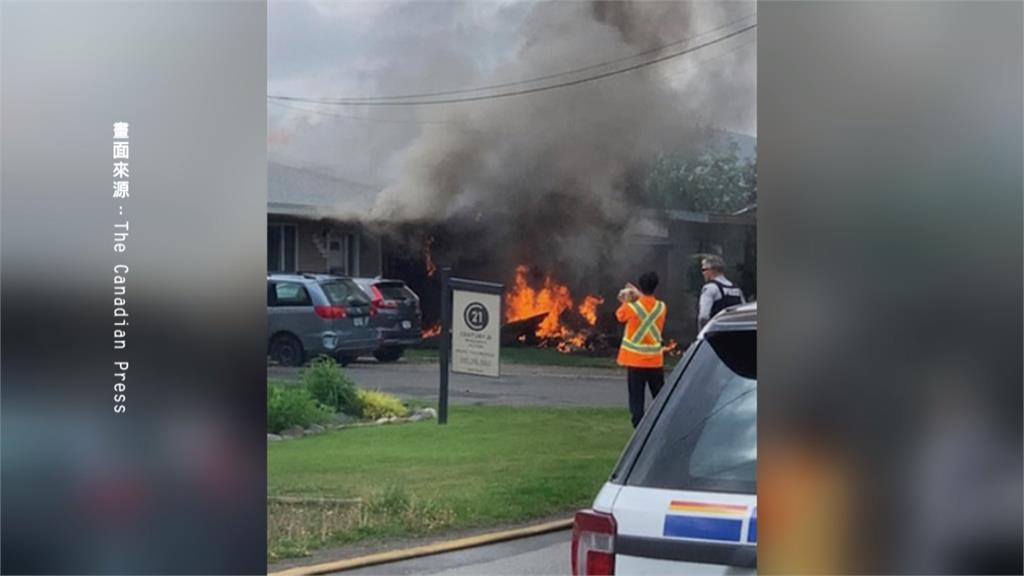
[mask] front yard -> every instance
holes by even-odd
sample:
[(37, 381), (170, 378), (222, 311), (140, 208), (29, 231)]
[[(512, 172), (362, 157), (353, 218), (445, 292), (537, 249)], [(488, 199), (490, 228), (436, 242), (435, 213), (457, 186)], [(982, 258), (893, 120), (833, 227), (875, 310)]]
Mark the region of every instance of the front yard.
[(439, 426), (435, 420), (413, 423), (345, 429), (268, 446), (268, 561), (300, 556), (316, 548), (365, 540), (424, 535), (457, 529), (523, 522), (563, 512), (567, 514), (590, 503), (607, 477), (632, 431), (626, 409), (582, 409), (457, 406), (450, 409), (448, 426)]

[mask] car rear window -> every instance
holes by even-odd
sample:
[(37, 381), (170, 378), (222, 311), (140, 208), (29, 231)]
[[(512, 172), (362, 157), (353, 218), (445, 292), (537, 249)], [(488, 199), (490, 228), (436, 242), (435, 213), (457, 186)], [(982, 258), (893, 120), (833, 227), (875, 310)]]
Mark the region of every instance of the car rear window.
[(748, 493), (755, 493), (757, 459), (756, 332), (751, 331), (713, 333), (700, 343), (665, 403), (663, 409), (638, 455), (627, 480), (627, 485), (669, 489)]
[(381, 282), (374, 285), (380, 292), (384, 300), (412, 300), (416, 299), (416, 295), (403, 283), (397, 282)]
[(339, 279), (320, 284), (330, 303), (336, 305), (351, 305), (355, 299), (361, 304), (368, 304), (369, 300), (363, 292), (354, 281), (345, 279)]

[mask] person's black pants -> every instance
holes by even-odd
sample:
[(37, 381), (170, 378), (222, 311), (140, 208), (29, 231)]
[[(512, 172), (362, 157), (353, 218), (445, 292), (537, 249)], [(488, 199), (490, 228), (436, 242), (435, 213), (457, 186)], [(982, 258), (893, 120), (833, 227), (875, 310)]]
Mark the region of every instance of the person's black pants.
[(664, 383), (664, 373), (663, 368), (631, 368), (627, 368), (629, 403), (633, 428), (637, 427), (644, 414), (645, 404), (645, 386), (650, 388), (652, 399), (656, 397)]

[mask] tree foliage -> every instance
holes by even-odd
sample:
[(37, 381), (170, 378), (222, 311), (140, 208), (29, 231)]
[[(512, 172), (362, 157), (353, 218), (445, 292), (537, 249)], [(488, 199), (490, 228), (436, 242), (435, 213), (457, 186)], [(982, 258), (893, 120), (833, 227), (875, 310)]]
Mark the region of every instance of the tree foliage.
[(732, 140), (726, 149), (709, 151), (692, 158), (685, 158), (669, 155), (662, 155), (657, 159), (648, 175), (645, 188), (652, 203), (661, 208), (716, 213), (732, 213), (756, 202), (757, 181), (756, 158), (741, 159), (738, 152), (738, 145)]

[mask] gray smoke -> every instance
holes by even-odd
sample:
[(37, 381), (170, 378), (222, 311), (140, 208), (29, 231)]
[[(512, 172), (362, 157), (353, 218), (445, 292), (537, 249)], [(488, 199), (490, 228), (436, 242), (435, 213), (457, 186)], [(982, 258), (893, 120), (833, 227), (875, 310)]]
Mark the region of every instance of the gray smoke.
[[(582, 275), (598, 266), (616, 266), (622, 232), (636, 215), (635, 176), (661, 152), (684, 150), (699, 143), (704, 132), (697, 128), (724, 114), (738, 113), (707, 104), (716, 92), (728, 92), (753, 83), (752, 69), (720, 78), (717, 86), (690, 84), (681, 90), (671, 85), (658, 65), (601, 80), (537, 94), (459, 105), (448, 113), (452, 124), (431, 125), (401, 154), (397, 179), (380, 193), (372, 212), (374, 221), (487, 221), (489, 233), (476, 244), (481, 251), (499, 252), (515, 260), (527, 254), (531, 261), (547, 267), (562, 266)], [(535, 5), (521, 24), (522, 45), (514, 60), (501, 68), (501, 78), (530, 78), (635, 53), (697, 34), (753, 11), (751, 5), (726, 5), (707, 2), (546, 2)], [(489, 78), (478, 78), (477, 86)]]
[[(383, 231), (412, 222), (446, 224), (480, 232), (463, 251), (485, 255), (510, 272), (515, 262), (525, 261), (578, 278), (625, 263), (621, 235), (636, 217), (637, 197), (646, 166), (660, 154), (698, 149), (707, 136), (702, 128), (752, 114), (753, 50), (738, 50), (700, 66), (696, 74), (685, 62), (706, 60), (707, 56), (685, 56), (671, 66), (657, 65), (604, 79), (530, 95), (419, 109), (421, 115), (439, 122), (424, 125), (392, 162), (393, 174), (375, 201), (368, 219)], [(615, 59), (686, 38), (691, 38), (755, 11), (753, 3), (620, 1), (616, 2), (544, 2), (531, 5), (516, 23), (516, 51), (510, 59), (482, 64), (475, 61), (471, 45), (458, 46), (457, 39), (440, 38), (437, 47), (420, 49), (412, 75), (403, 60), (387, 61), (381, 68), (380, 92), (408, 92), (410, 86), (393, 79), (414, 77), (418, 88), (473, 86), (535, 77)], [(389, 24), (400, 30), (438, 5), (417, 3), (387, 11)], [(706, 51), (715, 56), (737, 46), (734, 42)], [(669, 79), (665, 70), (677, 71), (677, 78)], [(379, 124), (365, 130), (385, 131)]]

